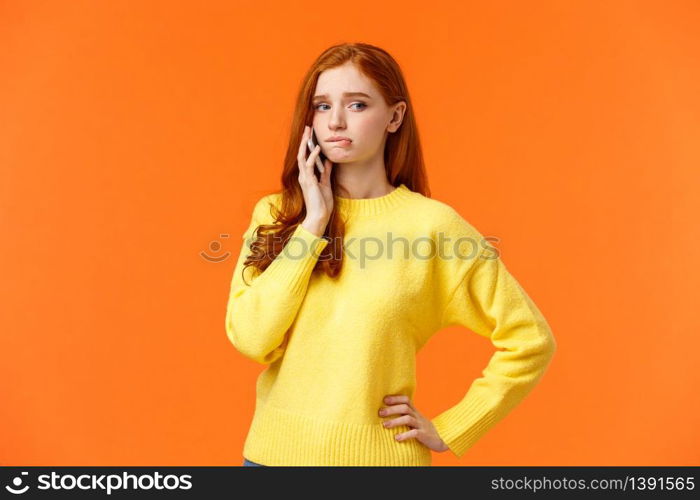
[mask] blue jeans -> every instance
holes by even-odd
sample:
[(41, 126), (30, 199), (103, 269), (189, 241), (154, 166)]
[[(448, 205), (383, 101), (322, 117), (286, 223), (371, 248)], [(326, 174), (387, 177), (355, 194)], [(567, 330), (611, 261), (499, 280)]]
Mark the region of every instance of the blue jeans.
[(244, 459), (243, 466), (260, 466), (264, 467), (264, 465), (250, 461), (247, 458), (243, 457)]

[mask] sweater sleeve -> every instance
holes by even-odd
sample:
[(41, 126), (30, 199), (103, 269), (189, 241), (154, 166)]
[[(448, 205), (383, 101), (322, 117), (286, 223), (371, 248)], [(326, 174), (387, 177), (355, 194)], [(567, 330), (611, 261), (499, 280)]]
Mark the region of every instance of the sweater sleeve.
[[(269, 197), (263, 197), (255, 206), (249, 227), (243, 235), (243, 243), (231, 282), (225, 321), (226, 332), (229, 340), (243, 355), (261, 364), (270, 364), (283, 355), (288, 341), (286, 333), (294, 321), (307, 289), (310, 276), (321, 252), (328, 243), (327, 239), (315, 235), (299, 224), (282, 250), (263, 272), (251, 266), (244, 269), (243, 264), (250, 251), (253, 231), (260, 224), (271, 224), (268, 206)], [(242, 274), (245, 270), (246, 276), (245, 282)]]
[(463, 399), (431, 420), (441, 438), (457, 457), (462, 457), (466, 451), (529, 393), (544, 374), (556, 349), (556, 344), (550, 328), (540, 311), (506, 267), (499, 256), (485, 249), (476, 257), (455, 288), (448, 297), (441, 322), (442, 327), (453, 325), (461, 325), (486, 338), (498, 349), (493, 355), (479, 378), (474, 380)]

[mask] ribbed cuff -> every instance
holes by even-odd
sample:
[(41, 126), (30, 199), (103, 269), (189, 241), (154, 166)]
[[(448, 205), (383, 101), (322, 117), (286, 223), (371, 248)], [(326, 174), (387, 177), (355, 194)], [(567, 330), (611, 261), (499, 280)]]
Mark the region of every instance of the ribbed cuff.
[(440, 414), (431, 420), (441, 438), (455, 455), (459, 458), (483, 436), (496, 422), (497, 418), (491, 409), (491, 405), (472, 395), (468, 395), (456, 405)]
[(301, 293), (308, 283), (308, 279), (322, 251), (330, 243), (327, 239), (315, 235), (299, 224), (282, 250), (265, 270), (264, 274), (270, 279), (284, 286), (292, 293)]

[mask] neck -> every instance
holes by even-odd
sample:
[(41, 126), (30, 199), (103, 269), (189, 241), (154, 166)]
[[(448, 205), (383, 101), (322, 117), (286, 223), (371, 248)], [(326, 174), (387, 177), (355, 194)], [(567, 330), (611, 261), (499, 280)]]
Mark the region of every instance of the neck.
[(390, 193), (394, 188), (387, 179), (383, 165), (381, 168), (363, 169), (364, 168), (339, 169), (336, 176), (336, 181), (340, 187), (345, 189), (347, 193), (341, 192), (341, 196), (353, 199), (376, 198)]

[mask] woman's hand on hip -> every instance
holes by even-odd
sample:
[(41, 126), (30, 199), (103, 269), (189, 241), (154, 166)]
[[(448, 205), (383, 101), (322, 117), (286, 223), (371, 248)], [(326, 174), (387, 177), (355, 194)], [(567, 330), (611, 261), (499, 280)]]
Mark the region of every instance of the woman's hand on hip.
[(424, 445), (432, 450), (439, 452), (449, 451), (449, 448), (439, 435), (431, 421), (420, 413), (411, 402), (409, 396), (399, 394), (397, 395), (387, 395), (384, 399), (386, 406), (379, 409), (379, 416), (400, 415), (395, 418), (388, 419), (383, 423), (386, 428), (391, 428), (396, 426), (405, 425), (413, 428), (406, 432), (398, 434), (394, 437), (398, 441), (403, 441), (407, 439), (416, 439)]

